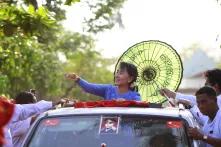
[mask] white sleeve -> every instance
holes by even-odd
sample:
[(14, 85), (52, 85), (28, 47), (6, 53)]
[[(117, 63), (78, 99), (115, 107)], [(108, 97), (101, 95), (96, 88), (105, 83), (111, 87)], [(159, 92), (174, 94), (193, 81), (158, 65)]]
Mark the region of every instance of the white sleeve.
[(220, 110), (221, 108), (221, 95), (220, 95), (218, 96), (217, 97), (217, 103), (219, 107)]
[(218, 112), (218, 117), (219, 115), (218, 120), (219, 118), (218, 123), (218, 128), (219, 136), (217, 137), (221, 138), (221, 111), (220, 113), (221, 108)]
[(4, 133), (5, 145), (4, 143), (3, 147), (13, 147), (11, 134), (10, 131), (10, 130), (7, 125), (4, 129)]
[(42, 100), (43, 101), (40, 101), (34, 104), (30, 104), (18, 105), (16, 103), (15, 108), (15, 110), (11, 120), (10, 123), (11, 124), (18, 121), (24, 120), (32, 116), (33, 115), (38, 114), (42, 112), (46, 111), (51, 108), (52, 108), (52, 102), (50, 102)]
[(190, 110), (190, 111), (194, 117), (201, 126), (203, 126), (208, 119), (208, 116), (206, 116), (202, 114), (197, 106), (198, 105), (194, 105)]
[(176, 93), (176, 97), (174, 97), (178, 100), (183, 100), (181, 99), (186, 100), (187, 100), (191, 102), (192, 105), (196, 105), (197, 104), (196, 101), (196, 97), (192, 95), (188, 95), (179, 93)]
[(33, 118), (29, 117), (28, 119), (21, 121), (16, 122), (12, 124), (11, 125), (10, 129), (12, 137), (20, 136), (25, 135), (28, 131), (31, 125), (31, 119)]

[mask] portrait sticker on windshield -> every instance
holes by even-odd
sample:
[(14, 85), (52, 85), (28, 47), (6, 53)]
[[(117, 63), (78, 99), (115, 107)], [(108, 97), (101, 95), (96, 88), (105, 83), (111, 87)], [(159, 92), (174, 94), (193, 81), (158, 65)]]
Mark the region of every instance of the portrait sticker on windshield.
[(99, 132), (99, 134), (116, 134), (118, 133), (119, 123), (120, 118), (118, 117), (101, 117)]

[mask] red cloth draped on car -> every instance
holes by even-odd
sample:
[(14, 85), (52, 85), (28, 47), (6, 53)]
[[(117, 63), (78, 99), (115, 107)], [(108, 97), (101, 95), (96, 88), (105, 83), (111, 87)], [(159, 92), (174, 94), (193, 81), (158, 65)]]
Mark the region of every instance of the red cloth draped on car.
[(137, 101), (127, 100), (123, 101), (125, 100), (120, 101), (118, 100), (114, 100), (106, 101), (108, 100), (105, 100), (101, 101), (92, 101), (82, 102), (78, 102), (74, 103), (74, 107), (77, 108), (86, 108), (103, 107), (148, 107), (149, 105), (149, 103), (141, 101)]
[(4, 142), (4, 134), (3, 129), (6, 124), (7, 126), (7, 124), (10, 120), (13, 114), (14, 110), (14, 104), (10, 102), (4, 97), (0, 96), (0, 144), (1, 146)]

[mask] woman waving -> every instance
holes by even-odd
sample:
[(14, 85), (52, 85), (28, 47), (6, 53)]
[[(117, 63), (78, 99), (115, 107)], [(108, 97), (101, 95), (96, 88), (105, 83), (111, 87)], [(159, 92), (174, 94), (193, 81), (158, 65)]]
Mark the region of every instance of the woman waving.
[(90, 83), (85, 80), (81, 78), (77, 75), (75, 73), (71, 73), (67, 74), (66, 75), (67, 78), (73, 80), (84, 90), (89, 93), (102, 97), (106, 100), (118, 99), (123, 100), (134, 100), (139, 101), (141, 100), (140, 95), (135, 89), (136, 89), (135, 86), (133, 86), (137, 79), (138, 74), (136, 66), (130, 63), (125, 62), (121, 62), (119, 68), (115, 74), (115, 85), (109, 84), (98, 84)]

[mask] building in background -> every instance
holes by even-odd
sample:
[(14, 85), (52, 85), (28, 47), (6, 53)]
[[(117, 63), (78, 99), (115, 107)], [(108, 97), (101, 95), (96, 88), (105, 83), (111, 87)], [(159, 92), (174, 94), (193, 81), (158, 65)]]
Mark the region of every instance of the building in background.
[(184, 70), (183, 74), (183, 78), (180, 86), (178, 90), (178, 92), (180, 92), (190, 94), (195, 94), (196, 90), (203, 86), (205, 82), (204, 76), (203, 75), (206, 70), (215, 68), (216, 66), (216, 64), (214, 60), (208, 56), (206, 52), (200, 49), (197, 49), (190, 58), (184, 60), (183, 65)]

